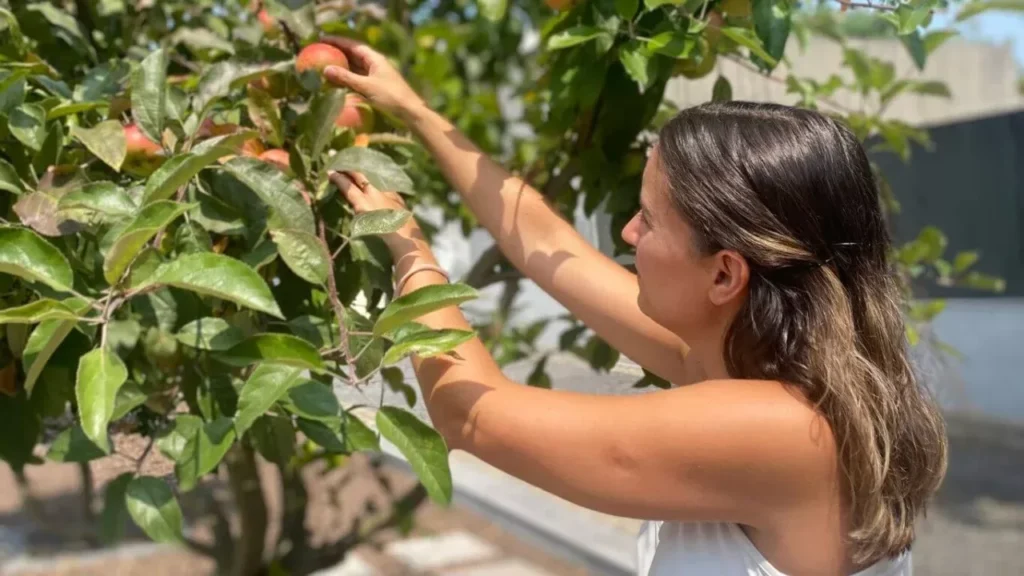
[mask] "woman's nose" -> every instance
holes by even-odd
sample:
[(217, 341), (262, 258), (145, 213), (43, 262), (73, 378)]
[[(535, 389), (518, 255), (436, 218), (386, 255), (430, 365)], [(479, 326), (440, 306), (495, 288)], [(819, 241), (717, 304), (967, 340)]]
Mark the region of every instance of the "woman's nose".
[(628, 244), (635, 247), (639, 236), (639, 231), (638, 220), (639, 214), (633, 216), (627, 224), (623, 227), (621, 234), (622, 239)]

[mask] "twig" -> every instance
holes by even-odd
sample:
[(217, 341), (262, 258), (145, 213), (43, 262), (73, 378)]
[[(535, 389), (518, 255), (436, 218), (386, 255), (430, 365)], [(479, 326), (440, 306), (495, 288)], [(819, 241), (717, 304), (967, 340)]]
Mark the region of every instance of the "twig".
[[(348, 368), (350, 382), (355, 380), (355, 376), (351, 358), (351, 351), (349, 347), (349, 337), (345, 320), (345, 308), (341, 302), (338, 292), (333, 265), (328, 269), (328, 294), (338, 325), (340, 342)], [(323, 247), (325, 252), (330, 253), (330, 249), (326, 236), (326, 226), (324, 221), (321, 217), (319, 220), (319, 239)]]
[[(786, 85), (785, 80), (769, 75), (764, 74), (763, 72), (740, 58), (732, 55), (723, 55), (722, 56), (742, 67), (776, 83)], [(855, 113), (855, 111), (848, 107), (839, 103), (828, 97), (817, 97), (818, 100), (846, 113)]]
[(332, 255), (331, 260), (335, 260), (348, 244), (350, 239), (346, 238), (342, 244)]
[(142, 454), (136, 461), (136, 473), (138, 474), (141, 470), (141, 468), (146, 458), (154, 445), (155, 437), (150, 437), (147, 445)]
[(884, 11), (896, 11), (897, 8), (891, 6), (875, 4), (869, 1), (867, 2), (858, 2), (847, 0), (835, 0), (840, 4), (848, 8), (863, 8), (874, 9)]

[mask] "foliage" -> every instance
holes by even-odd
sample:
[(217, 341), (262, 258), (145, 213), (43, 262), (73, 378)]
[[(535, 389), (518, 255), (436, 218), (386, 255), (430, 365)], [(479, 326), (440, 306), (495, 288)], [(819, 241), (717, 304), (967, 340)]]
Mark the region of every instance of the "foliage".
[[(39, 461), (32, 453), (47, 420), (74, 414), (46, 456), (55, 461), (86, 462), (117, 450), (110, 431), (141, 433), (175, 464), (176, 484), (134, 473), (118, 479), (106, 491), (101, 533), (115, 537), (128, 517), (154, 540), (190, 542), (177, 498), (219, 469), (227, 472), (244, 521), (232, 549), (246, 551), (220, 561), (235, 574), (265, 567), (302, 574), (335, 561), (353, 541), (346, 538), (306, 555), (300, 468), (315, 460), (380, 449), (378, 433), (404, 453), (430, 497), (445, 503), (452, 495), (443, 438), (401, 406), (378, 410), (375, 431), (335, 401), (333, 385), (357, 385), (380, 375), (395, 390), (412, 391), (392, 365), (409, 354), (446, 354), (469, 336), (457, 331), (431, 331), (415, 322), (420, 315), (475, 298), (477, 288), (504, 283), (501, 311), (481, 332), (502, 363), (537, 354), (535, 343), (547, 320), (522, 328), (507, 327), (519, 277), (493, 248), (459, 285), (431, 288), (393, 300), (390, 256), (377, 236), (399, 227), (409, 214), (394, 212), (353, 216), (326, 177), (327, 169), (359, 170), (381, 187), (404, 192), (413, 206), (430, 207), (468, 233), (477, 225), (397, 119), (359, 106), (375, 120), (359, 126), (335, 123), (347, 104), (345, 92), (324, 85), (316, 71), (295, 72), (295, 54), (323, 33), (358, 37), (389, 55), (430, 103), (493, 156), (535, 183), (562, 213), (606, 211), (616, 230), (635, 212), (646, 149), (674, 106), (664, 98), (668, 81), (711, 75), (719, 58), (779, 77), (786, 66), (787, 39), (811, 33), (791, 0), (579, 0), (556, 12), (539, 2), (444, 0), (374, 3), (273, 0), (245, 5), (232, 1), (0, 1), (0, 321), (4, 343), (0, 348), (0, 456), (18, 471)], [(783, 75), (795, 103), (830, 110), (846, 120), (864, 141), (909, 159), (913, 144), (928, 145), (927, 133), (884, 115), (890, 101), (905, 93), (949, 96), (942, 84), (897, 77), (894, 66), (844, 44), (846, 74), (823, 81)], [(945, 258), (942, 232), (930, 228), (896, 253), (904, 275), (996, 288), (999, 282), (971, 271), (975, 254)], [(286, 524), (279, 546), (263, 554), (266, 509), (251, 488), (256, 453), (277, 464), (298, 523)], [(951, 32), (924, 32), (936, 0), (883, 5), (880, 18), (901, 37), (919, 67)], [(602, 371), (614, 366), (619, 353), (568, 317), (559, 343)], [(829, 103), (839, 89), (863, 94), (873, 112), (841, 110)], [(925, 322), (941, 310), (940, 305), (911, 303), (909, 317)], [(528, 383), (550, 387), (542, 355)], [(716, 80), (714, 98), (731, 99), (729, 80)], [(844, 32), (818, 28), (842, 44)], [(638, 385), (665, 385), (649, 374)]]

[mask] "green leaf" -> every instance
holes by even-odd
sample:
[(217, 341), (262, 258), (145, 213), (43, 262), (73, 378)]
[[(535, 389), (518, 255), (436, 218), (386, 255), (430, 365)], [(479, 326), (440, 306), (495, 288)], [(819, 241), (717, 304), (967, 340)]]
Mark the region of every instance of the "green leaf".
[(478, 292), (472, 287), (462, 284), (445, 284), (441, 285), (429, 285), (405, 295), (391, 302), (379, 317), (373, 329), (374, 334), (378, 336), (382, 335), (405, 323), (434, 311), (460, 304), (478, 297)]
[(930, 55), (948, 40), (959, 35), (959, 32), (955, 30), (936, 30), (925, 34), (922, 40), (925, 50), (928, 55)]
[(160, 231), (186, 212), (199, 204), (187, 204), (164, 200), (159, 200), (146, 205), (118, 236), (108, 251), (103, 264), (104, 277), (112, 286), (118, 282), (146, 244), (150, 240)]
[(919, 71), (924, 70), (928, 55), (927, 50), (922, 38), (920, 31), (914, 30), (913, 32), (898, 37), (904, 45)]
[(389, 191), (409, 193), (414, 193), (413, 182), (391, 157), (379, 151), (363, 147), (349, 147), (339, 152), (332, 158), (328, 167), (328, 171), (352, 171), (362, 173), (374, 187), (381, 191)]
[(295, 431), (290, 417), (267, 414), (260, 417), (256, 420), (250, 430), (249, 435), (253, 442), (255, 448), (264, 458), (281, 466), (287, 465), (295, 451)]
[(83, 430), (92, 441), (106, 452), (111, 451), (107, 435), (107, 427), (112, 415), (118, 390), (126, 382), (128, 374), (126, 366), (117, 355), (103, 348), (97, 348), (82, 356), (79, 363), (76, 381), (76, 397)]
[(767, 70), (771, 70), (784, 54), (788, 37), (790, 32), (792, 15), (791, 11), (786, 4), (775, 0), (752, 0), (751, 10), (756, 34), (763, 44), (766, 51), (772, 58), (772, 62), (766, 65)]
[(102, 101), (91, 101), (89, 102), (66, 102), (57, 105), (47, 111), (47, 120), (49, 121), (71, 115), (102, 108), (108, 107), (109, 103)]
[(632, 41), (628, 44), (623, 46), (619, 52), (619, 59), (622, 64), (629, 75), (640, 86), (641, 91), (649, 87), (652, 78), (649, 72), (650, 56), (648, 52), (644, 49), (642, 45), (635, 41)]
[(396, 232), (402, 228), (412, 215), (408, 210), (397, 210), (383, 209), (364, 212), (356, 215), (352, 221), (350, 239), (373, 235), (384, 235)]
[(381, 450), (377, 434), (372, 430), (358, 417), (350, 412), (346, 412), (341, 424), (341, 431), (344, 437), (346, 449), (352, 452), (361, 451), (375, 451), (379, 452)]
[(111, 421), (116, 421), (122, 418), (132, 410), (145, 402), (149, 396), (136, 384), (132, 382), (126, 382), (118, 391), (115, 401), (114, 409), (111, 417)]
[(136, 213), (138, 208), (126, 191), (112, 182), (100, 181), (87, 184), (62, 196), (57, 203), (60, 211), (85, 211), (96, 214), (100, 220), (107, 221), (125, 218)]
[(654, 387), (662, 389), (671, 389), (671, 384), (658, 376), (644, 369), (643, 372), (644, 376), (636, 382), (634, 383), (633, 388), (637, 388)]
[(325, 145), (330, 140), (335, 128), (335, 120), (343, 108), (347, 91), (338, 89), (329, 89), (321, 92), (315, 96), (310, 104), (309, 112), (305, 119), (305, 128), (304, 133), (309, 146), (309, 155), (314, 161), (318, 161)]
[(71, 127), (71, 136), (80, 141), (92, 153), (110, 167), (119, 172), (127, 153), (126, 142), (123, 128), (117, 120), (110, 120), (99, 123), (92, 128), (83, 128), (77, 125)]
[(644, 0), (645, 5), (648, 10), (653, 10), (661, 6), (666, 5), (679, 5), (683, 4), (685, 0)]
[(254, 270), (238, 260), (214, 253), (196, 253), (181, 256), (170, 262), (163, 264), (145, 281), (140, 284), (137, 289), (154, 285), (166, 285), (193, 291), (202, 294), (217, 297), (283, 319), (283, 315), (266, 283)]
[(340, 406), (336, 397), (329, 386), (317, 381), (308, 380), (289, 389), (285, 398), (282, 399), (282, 403), (289, 412), (306, 419), (336, 424), (340, 422)]
[(313, 213), (303, 198), (295, 181), (273, 166), (254, 158), (244, 157), (235, 157), (225, 164), (222, 168), (254, 192), (272, 212), (269, 221), (270, 228), (277, 230), (290, 229), (311, 234), (315, 232)]
[(975, 271), (971, 271), (958, 281), (958, 284), (971, 288), (996, 293), (1000, 293), (1005, 291), (1006, 283), (1004, 279)]
[(607, 32), (600, 27), (580, 25), (562, 31), (550, 37), (547, 44), (547, 50), (552, 51), (567, 48), (588, 42), (602, 36), (610, 36)]
[(308, 420), (300, 417), (297, 420), (298, 429), (310, 440), (331, 453), (346, 453), (350, 451), (345, 442), (340, 430), (338, 422), (333, 427), (325, 424), (319, 421)]
[(901, 4), (896, 7), (894, 14), (898, 22), (897, 27), (897, 34), (902, 35), (910, 34), (915, 31), (923, 24), (930, 14), (932, 10), (931, 6), (927, 6), (915, 9), (908, 4)]
[(506, 16), (508, 0), (479, 0), (479, 7), (481, 15), (489, 21), (496, 22), (501, 20)]
[(78, 102), (93, 101), (109, 102), (110, 98), (121, 91), (123, 82), (128, 78), (131, 72), (130, 65), (122, 59), (103, 63), (89, 70), (82, 81), (74, 88), (73, 99)]
[(62, 122), (52, 122), (39, 152), (35, 154), (32, 160), (32, 167), (38, 173), (43, 173), (50, 167), (60, 164), (60, 159), (64, 146), (64, 135)]
[(659, 34), (650, 39), (646, 45), (649, 51), (656, 52), (673, 58), (680, 59), (688, 57), (697, 45), (696, 37), (683, 31), (668, 31)]
[(208, 252), (212, 251), (212, 240), (207, 230), (198, 223), (190, 220), (177, 227), (175, 234), (175, 245), (178, 251), (183, 254), (204, 252)]
[(953, 262), (953, 273), (960, 274), (966, 271), (976, 263), (980, 258), (980, 254), (975, 251), (966, 251), (958, 253)]
[(48, 320), (38, 325), (30, 335), (23, 351), (23, 365), (26, 371), (25, 388), (28, 395), (32, 394), (34, 388), (46, 365), (56, 350), (74, 328), (77, 322), (69, 320)]
[(74, 311), (62, 302), (46, 298), (43, 298), (18, 307), (0, 310), (0, 324), (16, 323), (21, 324), (33, 324), (49, 320), (79, 320), (80, 318)]
[(43, 283), (56, 290), (66, 292), (70, 291), (73, 284), (73, 273), (68, 261), (58, 249), (35, 233), (25, 229), (6, 227), (0, 227), (0, 272), (21, 277), (30, 281)]
[(552, 383), (550, 378), (546, 371), (546, 366), (550, 356), (545, 356), (539, 361), (538, 361), (534, 368), (528, 376), (526, 383), (530, 386), (546, 389), (552, 389)]
[(394, 344), (384, 355), (383, 361), (384, 365), (392, 365), (398, 362), (407, 355), (413, 354), (426, 358), (450, 352), (462, 344), (471, 340), (475, 337), (475, 332), (451, 329), (442, 329), (416, 332), (398, 340)]
[(205, 28), (180, 28), (171, 36), (171, 41), (176, 44), (180, 43), (185, 45), (194, 52), (200, 52), (204, 50), (217, 50), (232, 55), (235, 53), (234, 47), (231, 43), (217, 35), (210, 30)]
[(91, 45), (86, 39), (78, 21), (68, 11), (60, 9), (50, 4), (42, 2), (37, 2), (29, 5), (26, 10), (37, 12), (51, 24), (54, 28), (51, 33), (56, 37), (63, 39), (77, 52), (87, 54), (95, 60), (96, 55)]
[(639, 6), (639, 0), (615, 0), (615, 4), (617, 12), (623, 19), (631, 19), (635, 16)]
[(938, 81), (921, 81), (919, 82), (913, 82), (910, 87), (910, 90), (915, 93), (940, 97), (951, 98), (952, 96), (948, 86), (944, 82)]
[(313, 284), (323, 284), (326, 280), (330, 271), (331, 261), (330, 255), (320, 242), (318, 238), (310, 233), (298, 230), (280, 229), (269, 232), (282, 259), (297, 276)]
[(251, 131), (244, 131), (212, 138), (203, 141), (188, 153), (175, 156), (166, 161), (148, 178), (143, 194), (143, 204), (148, 204), (155, 201), (169, 198), (204, 168), (212, 164), (220, 158), (235, 153), (237, 147), (246, 139), (256, 135)]
[(191, 436), (202, 427), (203, 421), (200, 417), (189, 414), (181, 414), (174, 419), (173, 426), (165, 431), (155, 442), (156, 447), (168, 458), (175, 461), (180, 459)]
[(263, 415), (272, 406), (293, 386), (297, 385), (302, 379), (302, 370), (298, 368), (289, 366), (269, 364), (258, 365), (240, 390), (237, 412), (234, 418), (236, 432), (240, 438), (250, 428), (257, 418)]
[(46, 117), (46, 112), (41, 106), (34, 104), (23, 104), (9, 113), (8, 124), (10, 133), (24, 145), (36, 151), (41, 149), (48, 133), (45, 125)]
[(712, 94), (712, 102), (727, 102), (732, 100), (732, 88), (728, 79), (723, 76), (719, 76), (713, 87)]
[(15, 168), (11, 164), (0, 158), (0, 191), (6, 191), (18, 195), (23, 192), (23, 186)]
[(179, 482), (179, 486), (182, 491), (190, 491), (202, 477), (215, 469), (233, 444), (236, 438), (232, 418), (222, 417), (215, 420), (196, 427), (187, 436), (185, 445), (176, 461), (175, 472)]
[(753, 56), (757, 56), (769, 66), (773, 67), (777, 65), (777, 60), (772, 57), (765, 49), (760, 39), (752, 34), (750, 30), (736, 27), (723, 27), (721, 30), (722, 34), (738, 44), (748, 48)]
[(126, 489), (135, 475), (131, 472), (124, 472), (108, 484), (104, 492), (104, 504), (100, 519), (100, 537), (102, 542), (108, 545), (114, 544), (122, 537), (124, 525), (128, 517), (128, 512), (126, 504)]
[(452, 496), (452, 480), (448, 460), (448, 449), (443, 438), (434, 430), (407, 411), (399, 408), (386, 406), (379, 410), (376, 417), (377, 427), (383, 437), (395, 445), (410, 464), (411, 468), (423, 484), (430, 498), (441, 504), (449, 504)]
[(106, 456), (106, 452), (90, 440), (79, 425), (75, 425), (70, 428), (64, 430), (53, 441), (46, 455), (47, 459), (56, 462), (64, 462), (85, 463)]
[(171, 490), (165, 482), (155, 477), (139, 477), (132, 480), (128, 485), (125, 492), (125, 498), (128, 511), (133, 520), (152, 540), (162, 543), (176, 543), (182, 541), (182, 515), (180, 507)]
[(227, 350), (243, 341), (245, 337), (242, 331), (221, 318), (211, 317), (196, 319), (182, 327), (176, 336), (179, 342), (189, 347), (214, 351), (222, 351)]
[(255, 65), (244, 65), (231, 61), (220, 61), (206, 68), (200, 78), (193, 108), (200, 116), (205, 116), (210, 105), (229, 94), (232, 89), (269, 72), (290, 72), (294, 64), (294, 60), (287, 60), (268, 65), (261, 64)]
[(260, 131), (271, 145), (279, 147), (283, 144), (283, 132), (281, 115), (277, 104), (268, 93), (250, 85), (247, 89), (247, 98), (246, 102), (249, 118)]
[(252, 336), (216, 356), (221, 362), (240, 367), (259, 362), (286, 365), (317, 371), (323, 371), (324, 367), (318, 351), (307, 341), (289, 334), (265, 333)]
[(155, 142), (161, 142), (166, 115), (166, 86), (167, 54), (165, 50), (161, 48), (149, 54), (131, 74), (131, 92), (132, 114), (135, 121), (145, 135)]

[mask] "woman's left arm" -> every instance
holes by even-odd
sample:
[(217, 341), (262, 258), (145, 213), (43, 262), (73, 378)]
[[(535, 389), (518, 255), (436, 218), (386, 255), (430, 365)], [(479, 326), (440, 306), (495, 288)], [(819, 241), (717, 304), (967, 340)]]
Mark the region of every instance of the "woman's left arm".
[[(430, 418), (451, 449), (462, 449), (516, 477), (579, 505), (618, 516), (687, 521), (733, 521), (755, 526), (767, 524), (771, 512), (796, 506), (824, 489), (823, 474), (833, 473), (831, 437), (812, 409), (778, 383), (743, 380), (705, 382), (671, 390), (631, 396), (601, 396), (534, 388), (509, 381), (478, 337), (455, 349), (458, 355), (411, 359)], [(438, 265), (427, 242), (411, 219), (404, 229), (385, 238), (396, 262), (395, 278), (404, 278), (412, 269)], [(402, 207), (397, 195), (377, 191), (365, 184), (360, 189), (344, 176), (332, 175), (332, 179), (357, 211)], [(416, 320), (433, 329), (473, 329), (456, 306), (424, 315)], [(407, 278), (402, 294), (447, 281), (440, 273), (424, 269)]]

